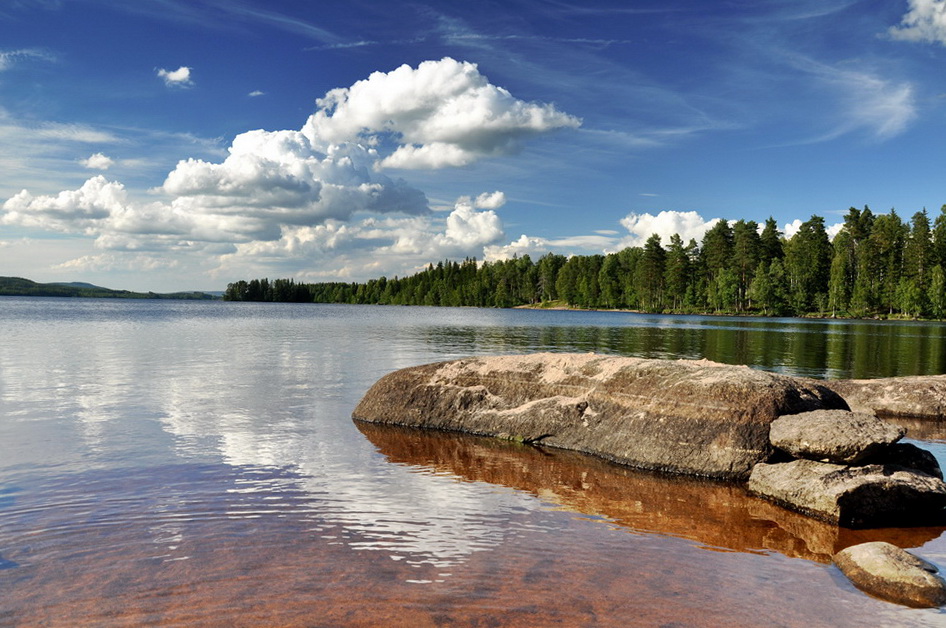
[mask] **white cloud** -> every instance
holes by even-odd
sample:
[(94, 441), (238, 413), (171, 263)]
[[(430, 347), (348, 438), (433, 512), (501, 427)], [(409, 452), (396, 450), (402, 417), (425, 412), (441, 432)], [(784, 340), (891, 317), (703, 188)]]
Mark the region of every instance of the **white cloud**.
[[(785, 224), (782, 230), (785, 239), (789, 240), (798, 233), (803, 223), (802, 219), (796, 219), (790, 223)], [(842, 223), (836, 223), (825, 228), (829, 240), (833, 241), (834, 237), (840, 232), (844, 225), (843, 221)]]
[(0, 71), (5, 71), (10, 69), (15, 64), (20, 61), (27, 59), (37, 59), (47, 61), (52, 61), (56, 58), (53, 55), (46, 51), (38, 49), (17, 49), (19, 50), (0, 51)]
[(118, 255), (113, 252), (93, 255), (83, 256), (52, 266), (52, 270), (60, 270), (70, 272), (81, 272), (148, 271), (163, 270), (179, 268), (181, 264), (178, 260), (163, 258), (147, 255)]
[(836, 236), (844, 227), (844, 222), (840, 223), (836, 223), (826, 228), (826, 232), (830, 240), (833, 241)]
[(114, 160), (100, 152), (93, 154), (85, 160), (81, 160), (82, 165), (89, 169), (104, 170), (108, 170), (115, 163)]
[(544, 238), (532, 237), (522, 234), (517, 240), (505, 245), (495, 245), (486, 247), (485, 254), (485, 261), (493, 261), (506, 260), (527, 255), (534, 258), (540, 257), (551, 250), (552, 246), (550, 242)]
[(265, 92), (258, 90), (254, 90), (247, 95), (250, 97), (259, 97), (265, 95)]
[[(271, 241), (256, 241), (238, 244), (234, 252), (221, 258), (221, 271), (231, 273), (245, 269), (267, 267), (278, 267), (306, 260), (319, 269), (308, 276), (313, 279), (328, 277), (394, 275), (403, 275), (415, 272), (433, 260), (466, 257), (484, 258), (488, 249), (504, 237), (502, 222), (494, 210), (476, 210), (468, 197), (460, 197), (448, 216), (440, 218), (435, 214), (412, 217), (369, 217), (353, 223), (330, 219), (319, 225), (284, 228), (280, 239)], [(243, 270), (244, 275), (255, 276)]]
[(895, 83), (864, 73), (851, 72), (842, 76), (840, 82), (844, 90), (850, 89), (846, 99), (846, 104), (851, 128), (861, 127), (871, 130), (878, 139), (886, 139), (900, 134), (917, 117), (914, 88), (911, 83)]
[(857, 130), (866, 130), (879, 140), (885, 140), (902, 133), (917, 116), (917, 109), (914, 85), (909, 82), (898, 82), (881, 77), (871, 70), (831, 66), (800, 55), (791, 57), (791, 61), (795, 67), (808, 73), (829, 93), (833, 96), (838, 104), (833, 130), (811, 141), (826, 141)]
[[(328, 276), (350, 273), (411, 272), (435, 259), (482, 256), (505, 237), (502, 222), (496, 211), (506, 203), (506, 195), (499, 190), (459, 199), (447, 215), (431, 212), (425, 193), (405, 182), (381, 174), (379, 165), (402, 148), (458, 151), (462, 162), (512, 151), (528, 136), (579, 123), (550, 105), (527, 104), (486, 81), (473, 65), (445, 59), (370, 77), (349, 88), (331, 91), (301, 130), (249, 131), (235, 136), (223, 160), (191, 158), (180, 160), (145, 202), (144, 190), (134, 191), (99, 174), (73, 189), (53, 194), (33, 194), (26, 189), (6, 200), (0, 211), (0, 224), (83, 236), (92, 240), (97, 251), (60, 262), (61, 269), (114, 268), (123, 256), (142, 269), (154, 268), (163, 255), (184, 261), (181, 268), (216, 266), (218, 274), (240, 271), (245, 276), (269, 275), (284, 267), (297, 277), (299, 267), (315, 267)], [(59, 142), (99, 140), (95, 129), (57, 125), (36, 130), (56, 135)], [(103, 169), (115, 162), (102, 152), (80, 161), (85, 167)], [(190, 81), (189, 69), (158, 73), (170, 84)]]
[(679, 234), (685, 244), (692, 238), (700, 242), (707, 231), (721, 219), (715, 218), (706, 221), (698, 212), (661, 211), (658, 215), (631, 213), (619, 221), (631, 234), (620, 242), (620, 248), (632, 246), (643, 246), (647, 239), (655, 233), (659, 235), (664, 246), (668, 245), (673, 234)]
[(119, 183), (110, 182), (100, 175), (89, 179), (80, 189), (61, 192), (57, 195), (34, 197), (25, 189), (6, 201), (3, 205), (4, 212), (0, 224), (16, 225), (41, 228), (48, 231), (96, 233), (96, 224), (106, 220), (114, 213), (121, 213), (127, 201), (127, 195), (123, 186)]
[(939, 43), (946, 46), (946, 0), (909, 0), (909, 10), (903, 17), (900, 25), (890, 28), (888, 32), (893, 39), (916, 42)]
[(785, 239), (791, 239), (799, 231), (803, 221), (799, 219), (796, 219), (790, 223), (786, 223), (783, 227), (782, 231)]
[(168, 87), (189, 87), (194, 85), (191, 76), (191, 72), (192, 68), (185, 66), (181, 66), (176, 70), (170, 71), (163, 68), (157, 70), (157, 76), (163, 80)]
[(454, 247), (460, 250), (472, 250), (493, 243), (504, 237), (501, 221), (493, 210), (477, 211), (472, 205), (465, 202), (458, 202), (456, 209), (447, 217), (447, 227), (443, 237), (438, 237), (437, 242), (438, 246), (446, 248)]
[(426, 198), (421, 191), (374, 172), (370, 165), (379, 157), (374, 150), (356, 144), (334, 145), (324, 153), (315, 149), (303, 133), (296, 131), (269, 132), (259, 130), (243, 133), (235, 138), (224, 162), (214, 163), (192, 159), (181, 161), (167, 177), (161, 190), (175, 198), (171, 205), (183, 212), (208, 218), (224, 218), (236, 228), (235, 241), (279, 239), (282, 226), (320, 224), (329, 219), (348, 220), (357, 212), (419, 214), (429, 211)]
[(496, 191), (491, 193), (482, 193), (474, 200), (474, 206), (481, 209), (500, 209), (506, 202), (506, 198), (504, 193), (500, 191)]
[(579, 127), (580, 120), (557, 110), (552, 104), (528, 103), (517, 99), (504, 89), (493, 85), (479, 72), (475, 64), (445, 58), (438, 61), (425, 61), (416, 68), (404, 65), (388, 73), (377, 72), (347, 88), (333, 89), (317, 102), (321, 109), (310, 117), (303, 131), (316, 146), (355, 141), (378, 142), (383, 136), (397, 143), (395, 150), (376, 164), (378, 168), (429, 169), (467, 165), (484, 157), (515, 153), (525, 138), (557, 129)]

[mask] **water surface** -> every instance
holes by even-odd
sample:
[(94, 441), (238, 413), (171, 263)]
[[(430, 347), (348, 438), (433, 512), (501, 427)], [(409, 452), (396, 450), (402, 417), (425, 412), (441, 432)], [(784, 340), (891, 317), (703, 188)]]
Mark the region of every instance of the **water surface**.
[[(350, 411), (371, 384), (390, 370), (440, 359), (528, 351), (584, 351), (653, 357), (707, 358), (816, 377), (873, 376), (944, 372), (944, 326), (935, 324), (645, 316), (627, 314), (271, 304), (4, 298), (0, 308), (0, 625), (446, 625), (590, 625), (779, 626), (946, 625), (946, 615), (938, 611), (907, 609), (876, 601), (854, 590), (829, 563), (832, 552), (862, 540), (885, 539), (946, 565), (942, 528), (846, 532), (784, 511), (747, 495), (740, 487), (639, 473), (576, 455), (465, 437), (384, 429), (351, 422)], [(909, 429), (942, 459), (946, 432), (925, 424)]]

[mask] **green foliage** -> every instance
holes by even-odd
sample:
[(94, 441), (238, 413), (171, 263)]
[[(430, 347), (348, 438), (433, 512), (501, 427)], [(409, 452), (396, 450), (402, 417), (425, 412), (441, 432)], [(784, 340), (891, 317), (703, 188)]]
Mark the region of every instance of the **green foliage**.
[(896, 213), (875, 216), (869, 208), (850, 208), (833, 243), (828, 237), (823, 218), (813, 215), (790, 240), (784, 238), (771, 217), (760, 230), (755, 221), (717, 222), (706, 234), (700, 246), (693, 239), (685, 246), (677, 233), (666, 248), (656, 233), (643, 246), (631, 247), (607, 255), (565, 256), (549, 253), (534, 262), (527, 256), (482, 263), (471, 257), (462, 262), (442, 261), (406, 278), (381, 278), (363, 283), (296, 283), (291, 280), (253, 280), (229, 284), (225, 297), (232, 300), (307, 301), (326, 303), (498, 307), (522, 306), (621, 309), (654, 312), (782, 315), (946, 317), (946, 274), (942, 260), (946, 254), (946, 205), (932, 227), (925, 211), (917, 212), (907, 226)]

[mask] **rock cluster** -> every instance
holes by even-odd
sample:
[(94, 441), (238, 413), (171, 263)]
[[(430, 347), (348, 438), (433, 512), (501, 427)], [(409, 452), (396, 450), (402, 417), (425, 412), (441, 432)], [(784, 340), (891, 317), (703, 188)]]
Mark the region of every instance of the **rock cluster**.
[(705, 361), (655, 360), (588, 354), (537, 354), (472, 358), (403, 369), (383, 377), (369, 390), (352, 414), (357, 420), (495, 436), (585, 452), (637, 468), (724, 479), (746, 480), (753, 466), (770, 457), (769, 424), (779, 416), (819, 409), (846, 408), (844, 400), (818, 383), (751, 369)]
[(937, 607), (946, 603), (946, 582), (940, 577), (936, 566), (892, 544), (884, 542), (869, 542), (849, 547), (837, 553), (834, 558), (835, 563), (840, 569), (859, 589), (885, 600), (915, 607)]
[[(899, 442), (905, 431), (874, 416), (946, 416), (946, 378), (905, 378), (876, 382), (820, 382), (704, 361), (672, 361), (571, 354), (533, 354), (474, 358), (407, 368), (387, 375), (371, 387), (353, 412), (353, 418), (370, 423), (415, 427), (490, 436), (589, 453), (622, 464), (643, 469), (730, 480), (748, 480), (748, 491), (782, 507), (846, 528), (943, 524), (946, 511), (946, 484), (935, 456), (911, 444)], [(836, 565), (860, 588), (883, 599), (914, 606), (938, 606), (946, 603), (946, 585), (933, 566), (888, 543), (868, 543), (844, 549), (835, 556)]]
[(471, 433), (579, 451), (637, 468), (729, 480), (749, 480), (749, 490), (777, 504), (818, 519), (850, 528), (939, 522), (946, 507), (946, 485), (933, 455), (912, 445), (899, 443), (903, 430), (865, 413), (851, 412), (845, 400), (819, 382), (706, 361), (655, 360), (586, 354), (557, 354), (553, 353), (472, 358), (406, 368), (385, 376), (368, 391), (353, 412), (354, 418), (367, 422)]
[(773, 446), (794, 458), (790, 461), (758, 464), (752, 469), (748, 487), (751, 492), (786, 507), (819, 519), (848, 527), (873, 527), (885, 525), (915, 525), (931, 519), (940, 519), (946, 504), (946, 489), (939, 466), (932, 454), (910, 444), (898, 443), (905, 431), (870, 415), (838, 410), (810, 412), (781, 417), (771, 423), (770, 440)]

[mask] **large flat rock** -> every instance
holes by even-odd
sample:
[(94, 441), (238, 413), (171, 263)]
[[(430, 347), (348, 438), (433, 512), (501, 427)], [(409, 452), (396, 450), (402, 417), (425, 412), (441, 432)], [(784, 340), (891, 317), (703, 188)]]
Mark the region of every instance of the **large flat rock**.
[(874, 379), (824, 381), (824, 384), (842, 396), (854, 411), (870, 413), (889, 418), (896, 417), (919, 418), (942, 421), (946, 419), (946, 374), (933, 376), (916, 376)]
[(768, 437), (770, 423), (779, 416), (826, 408), (848, 409), (843, 399), (817, 382), (706, 361), (651, 360), (589, 354), (542, 354), (471, 358), (402, 369), (383, 377), (367, 392), (352, 414), (357, 420), (501, 437), (585, 452), (639, 468), (724, 479), (746, 479), (755, 464), (768, 458), (772, 450)]
[(917, 525), (930, 522), (942, 522), (946, 499), (946, 486), (941, 479), (921, 472), (894, 465), (871, 465), (851, 467), (801, 459), (783, 463), (756, 465), (751, 472), (748, 487), (751, 492), (785, 507), (828, 522), (854, 528), (907, 525)]

